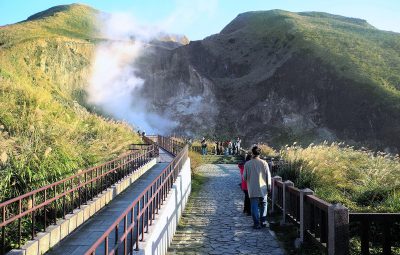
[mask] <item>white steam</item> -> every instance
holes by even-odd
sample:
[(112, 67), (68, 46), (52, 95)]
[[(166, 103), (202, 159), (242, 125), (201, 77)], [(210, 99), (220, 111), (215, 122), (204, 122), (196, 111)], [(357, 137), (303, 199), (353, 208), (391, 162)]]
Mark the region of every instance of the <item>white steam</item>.
[[(184, 1), (176, 0), (177, 8), (164, 22), (161, 22), (154, 26), (144, 26), (137, 23), (131, 15), (124, 13), (115, 13), (108, 15), (103, 15), (100, 17), (102, 26), (102, 37), (107, 40), (97, 46), (92, 73), (87, 90), (89, 103), (99, 107), (103, 111), (116, 119), (126, 121), (141, 130), (145, 130), (148, 133), (167, 133), (177, 126), (177, 123), (169, 119), (168, 116), (162, 116), (149, 110), (151, 107), (145, 98), (141, 97), (139, 92), (143, 87), (145, 81), (137, 76), (138, 71), (135, 67), (135, 63), (142, 54), (149, 50), (147, 43), (162, 33), (164, 29), (174, 30), (183, 24), (190, 25), (197, 18), (201, 18), (201, 13), (194, 14), (195, 10), (211, 11), (213, 10), (204, 10), (204, 5), (203, 1), (197, 0), (193, 3), (199, 7), (194, 9), (193, 4), (189, 5)], [(216, 0), (210, 2), (216, 3)]]
[(130, 15), (124, 14), (112, 14), (101, 17), (103, 26), (102, 35), (108, 41), (99, 44), (96, 50), (92, 73), (87, 90), (89, 96), (88, 101), (92, 104), (98, 106), (101, 110), (117, 119), (126, 121), (141, 130), (145, 130), (148, 132), (164, 133), (170, 131), (176, 124), (168, 119), (153, 112), (149, 112), (147, 103), (145, 99), (139, 96), (139, 92), (145, 81), (136, 75), (135, 61), (147, 50), (146, 43), (156, 36), (157, 30), (142, 27), (136, 24)]

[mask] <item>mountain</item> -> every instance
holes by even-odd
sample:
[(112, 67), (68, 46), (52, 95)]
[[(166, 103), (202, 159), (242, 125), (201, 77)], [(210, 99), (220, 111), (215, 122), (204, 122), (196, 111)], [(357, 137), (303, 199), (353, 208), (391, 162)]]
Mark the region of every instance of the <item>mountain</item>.
[[(262, 141), (277, 146), (296, 141), (305, 144), (327, 140), (342, 140), (352, 144), (398, 152), (400, 141), (399, 133), (400, 129), (400, 34), (377, 30), (363, 20), (343, 17), (324, 13), (294, 13), (278, 10), (241, 13), (219, 33), (198, 41), (189, 41), (184, 37), (165, 34), (149, 43), (146, 53), (135, 63), (136, 73), (146, 82), (139, 92), (148, 105), (147, 112), (155, 112), (179, 123), (173, 132), (200, 136), (205, 135), (225, 138), (240, 135), (247, 144)], [(85, 91), (97, 44), (109, 40), (102, 37), (97, 17), (101, 13), (88, 6), (75, 4), (55, 7), (34, 15), (19, 23), (0, 27), (0, 180), (0, 201), (70, 174), (80, 169), (112, 157), (126, 150), (127, 146), (138, 139), (131, 128), (125, 124), (99, 116), (94, 108), (86, 102), (87, 96)]]
[(400, 127), (400, 34), (378, 30), (363, 20), (316, 12), (295, 13), (279, 10), (250, 12), (240, 14), (219, 33), (174, 49), (157, 48), (142, 58), (139, 64), (141, 77), (146, 81), (142, 94), (150, 100), (149, 104), (155, 110), (179, 122), (175, 132), (214, 136), (223, 138), (241, 135), (248, 143), (264, 141), (279, 146), (296, 141), (306, 145), (313, 142), (340, 140), (356, 145), (398, 152), (400, 141), (399, 133)]
[(32, 16), (25, 21), (12, 25), (0, 27), (0, 191), (0, 201), (62, 178), (80, 169), (114, 157), (127, 150), (129, 144), (139, 140), (131, 128), (126, 124), (107, 119), (92, 112), (85, 102), (86, 96), (85, 88), (90, 71), (91, 63), (97, 41), (102, 40), (99, 36), (96, 16), (99, 12), (87, 6), (74, 4), (66, 6), (58, 6)]

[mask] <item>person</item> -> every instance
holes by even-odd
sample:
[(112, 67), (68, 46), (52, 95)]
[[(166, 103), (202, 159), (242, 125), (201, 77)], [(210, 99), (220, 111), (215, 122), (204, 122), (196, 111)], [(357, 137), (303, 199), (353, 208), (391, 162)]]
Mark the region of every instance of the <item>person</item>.
[(224, 143), (224, 155), (227, 156), (229, 155), (229, 150), (228, 145), (229, 147), (229, 142), (227, 139)]
[(202, 155), (206, 155), (207, 153), (207, 145), (205, 137), (203, 137), (201, 143), (201, 145)]
[(240, 137), (237, 137), (236, 144), (236, 150), (237, 154), (240, 154), (240, 150), (241, 146), (240, 148), (241, 144), (241, 140)]
[(232, 149), (233, 145), (231, 140), (230, 139), (228, 145), (229, 155), (232, 155)]
[(234, 155), (238, 154), (236, 152), (237, 146), (236, 145), (236, 141), (234, 141), (233, 144), (233, 155)]
[(267, 191), (271, 189), (271, 176), (270, 172), (269, 167), (266, 161), (260, 159), (261, 150), (257, 145), (252, 148), (253, 159), (245, 163), (243, 176), (247, 183), (251, 207), (251, 212), (254, 224), (253, 228), (258, 229), (262, 227), (266, 227), (267, 205)]
[(216, 155), (220, 155), (220, 148), (219, 143), (220, 142), (216, 141)]
[(218, 155), (223, 155), (224, 149), (223, 142), (220, 142), (220, 154)]
[(241, 182), (241, 188), (244, 193), (244, 206), (243, 213), (247, 213), (248, 216), (251, 216), (250, 203), (250, 201), (248, 193), (247, 183), (244, 178), (243, 176), (244, 172), (244, 165), (247, 161), (251, 160), (251, 156), (249, 153), (246, 157), (244, 162), (238, 164), (239, 170), (240, 168)]

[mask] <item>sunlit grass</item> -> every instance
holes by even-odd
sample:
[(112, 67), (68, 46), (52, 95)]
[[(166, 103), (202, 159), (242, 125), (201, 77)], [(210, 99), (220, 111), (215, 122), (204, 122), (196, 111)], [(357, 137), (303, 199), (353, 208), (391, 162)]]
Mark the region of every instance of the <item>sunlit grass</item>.
[(86, 39), (94, 37), (96, 33), (94, 16), (97, 12), (86, 6), (74, 5), (65, 12), (59, 12), (50, 17), (16, 24), (0, 28), (0, 197), (0, 201), (14, 197), (72, 174), (79, 170), (113, 158), (126, 151), (131, 143), (138, 142), (139, 138), (129, 125), (102, 117), (86, 109), (84, 88), (90, 71), (90, 63), (95, 46)]
[(289, 162), (289, 166), (283, 169), (280, 174), (287, 178), (294, 179), (296, 186), (303, 188), (307, 187), (313, 189), (319, 197), (333, 203), (341, 202), (353, 211), (369, 211), (400, 212), (400, 166), (399, 157), (379, 152), (375, 153), (367, 150), (358, 149), (338, 143), (329, 144), (325, 143), (317, 145), (311, 145), (305, 148), (296, 145), (288, 146), (279, 151), (282, 158)]

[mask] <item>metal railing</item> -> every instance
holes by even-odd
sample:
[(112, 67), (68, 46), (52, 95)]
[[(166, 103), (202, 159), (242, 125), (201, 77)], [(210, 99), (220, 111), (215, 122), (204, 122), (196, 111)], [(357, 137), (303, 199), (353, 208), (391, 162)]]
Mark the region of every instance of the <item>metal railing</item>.
[(183, 149), (186, 144), (175, 139), (167, 137), (159, 136), (158, 136), (157, 140), (157, 144), (165, 150), (174, 156), (178, 155), (179, 152)]
[[(299, 227), (299, 239), (302, 243), (307, 240), (311, 241), (320, 247), (321, 249), (329, 254), (348, 254), (350, 248), (353, 252), (365, 255), (372, 253), (376, 253), (388, 255), (400, 249), (400, 213), (361, 213), (349, 212), (349, 210), (340, 204), (331, 204), (315, 196), (313, 191), (309, 189), (300, 190), (290, 181), (283, 182), (281, 177), (275, 176), (272, 182), (272, 209), (273, 213), (277, 209), (282, 212), (282, 223), (289, 221)], [(356, 238), (351, 247), (349, 246), (350, 240)], [(360, 246), (354, 245), (359, 242)]]
[(146, 145), (141, 151), (133, 151), (126, 153), (115, 159), (105, 163), (77, 173), (69, 177), (4, 202), (0, 204), (0, 212), (1, 244), (0, 254), (5, 254), (5, 252), (11, 248), (11, 243), (16, 244), (16, 248), (20, 248), (23, 241), (35, 237), (36, 233), (40, 231), (45, 231), (48, 226), (56, 223), (58, 218), (65, 218), (66, 215), (87, 202), (126, 176), (135, 171), (158, 155), (158, 146), (155, 144)]
[(168, 194), (188, 157), (188, 146), (169, 138), (158, 136), (158, 145), (162, 148), (166, 150), (171, 154), (175, 156), (171, 163), (168, 164), (154, 181), (148, 185), (138, 197), (120, 216), (88, 250), (85, 254), (87, 255), (99, 253), (104, 254), (132, 254), (133, 250), (139, 250), (139, 241), (144, 241), (145, 234), (153, 223), (155, 216), (166, 199)]

